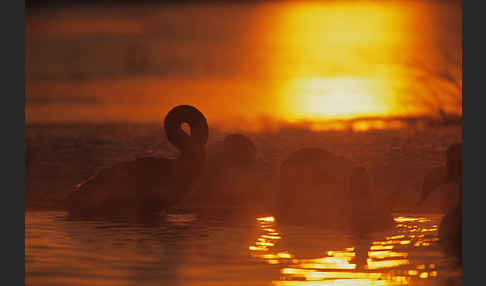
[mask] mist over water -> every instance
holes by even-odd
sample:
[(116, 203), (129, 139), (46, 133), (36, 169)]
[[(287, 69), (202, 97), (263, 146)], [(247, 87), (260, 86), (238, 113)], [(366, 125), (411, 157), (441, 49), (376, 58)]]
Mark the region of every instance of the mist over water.
[(462, 38), (460, 3), (433, 1), (355, 2), (312, 1), (303, 3), (289, 2), (246, 4), (165, 5), (103, 5), (30, 11), (26, 20), (26, 122), (110, 122), (114, 121), (159, 122), (167, 111), (176, 104), (189, 103), (198, 106), (212, 123), (229, 129), (240, 127), (244, 119), (244, 129), (269, 127), (270, 122), (285, 123), (307, 120), (313, 121), (371, 116), (375, 117), (437, 115), (440, 109), (447, 113), (461, 114)]
[[(311, 131), (307, 129), (284, 129), (277, 132), (244, 132), (255, 144), (257, 151), (257, 162), (252, 171), (256, 175), (243, 178), (249, 191), (261, 188), (260, 196), (271, 200), (265, 195), (273, 194), (278, 187), (279, 170), (282, 163), (291, 153), (305, 147), (317, 147), (347, 158), (356, 164), (366, 167), (370, 173), (372, 184), (377, 193), (390, 194), (394, 192), (401, 193), (396, 206), (406, 210), (417, 202), (425, 174), (433, 168), (445, 165), (445, 157), (444, 153), (448, 146), (461, 140), (462, 129), (459, 125), (416, 129), (383, 130), (363, 132), (343, 131)], [(56, 205), (56, 201), (64, 198), (74, 186), (103, 169), (120, 162), (127, 161), (146, 156), (177, 157), (178, 151), (167, 140), (160, 124), (35, 124), (26, 127), (26, 203), (28, 207), (51, 207)], [(221, 142), (228, 133), (211, 127), (208, 145), (208, 161), (212, 161), (221, 148)], [(428, 211), (442, 211), (446, 205), (441, 193), (429, 201), (435, 206)], [(220, 161), (215, 161), (208, 171), (210, 175)], [(227, 183), (235, 183), (234, 178)], [(228, 192), (234, 191), (229, 187)], [(254, 201), (259, 198), (250, 198)]]

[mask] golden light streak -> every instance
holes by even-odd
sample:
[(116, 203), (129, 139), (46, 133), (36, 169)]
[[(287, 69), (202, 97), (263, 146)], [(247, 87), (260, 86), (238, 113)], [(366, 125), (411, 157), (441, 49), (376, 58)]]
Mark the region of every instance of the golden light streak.
[(394, 220), (396, 222), (414, 222), (419, 220), (419, 218), (402, 217), (395, 217)]
[(385, 238), (388, 240), (398, 239), (403, 238), (406, 236), (404, 235), (398, 235), (389, 237)]
[(396, 267), (404, 265), (410, 264), (409, 260), (408, 259), (390, 260), (378, 261), (374, 261), (370, 259), (368, 259), (368, 269), (372, 270), (375, 269), (387, 268)]
[(281, 252), (277, 254), (279, 258), (285, 258), (289, 259), (293, 257), (294, 256), (288, 253)]
[(261, 217), (257, 218), (258, 221), (263, 222), (274, 222), (275, 220), (276, 219), (272, 216), (268, 216), (270, 217)]
[[(275, 217), (257, 217), (262, 232), (256, 240), (255, 245), (266, 244), (264, 251), (256, 251), (251, 255), (264, 259), (267, 264), (281, 264), (286, 265), (281, 269), (282, 281), (273, 281), (273, 285), (404, 285), (408, 285), (411, 279), (426, 279), (438, 276), (437, 271), (426, 272), (426, 264), (413, 265), (408, 258), (409, 254), (407, 250), (414, 246), (411, 240), (405, 238), (415, 237), (421, 244), (425, 244), (436, 239), (437, 232), (433, 233), (431, 237), (424, 238), (424, 234), (411, 235), (412, 231), (427, 229), (431, 228), (425, 224), (431, 220), (423, 217), (397, 217), (395, 221), (398, 230), (398, 226), (407, 223), (406, 231), (393, 234), (384, 237), (385, 241), (372, 241), (367, 254), (366, 264), (359, 267), (352, 260), (356, 259), (355, 246), (347, 247), (342, 250), (329, 250), (324, 253), (328, 256), (310, 259), (297, 259), (290, 251), (274, 250), (275, 243), (283, 238), (274, 225)], [(437, 268), (435, 264), (427, 264), (430, 270)], [(392, 251), (395, 247), (403, 251)], [(267, 235), (271, 232), (277, 236)], [(258, 248), (249, 247), (256, 250)]]
[(267, 247), (261, 246), (249, 246), (249, 250), (256, 251), (267, 251), (268, 249)]
[(394, 246), (392, 245), (372, 245), (370, 248), (370, 250), (390, 250), (394, 248)]
[(269, 239), (279, 239), (282, 237), (275, 235), (263, 235), (260, 237), (264, 238)]
[(381, 259), (385, 258), (400, 257), (408, 257), (408, 255), (407, 253), (403, 253), (390, 251), (371, 251), (367, 253), (369, 253), (369, 257)]
[(429, 277), (428, 272), (424, 272), (420, 273), (419, 277), (425, 279)]

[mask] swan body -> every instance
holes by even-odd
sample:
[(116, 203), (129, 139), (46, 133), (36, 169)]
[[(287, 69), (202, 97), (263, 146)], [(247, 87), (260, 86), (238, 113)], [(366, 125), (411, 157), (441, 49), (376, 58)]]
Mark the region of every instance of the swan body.
[(427, 198), (428, 198), (430, 193), (440, 186), (446, 182), (447, 182), (447, 168), (444, 166), (440, 166), (431, 170), (424, 178), (422, 186), (421, 198), (417, 205), (419, 205), (423, 204), (426, 199)]
[[(449, 147), (446, 152), (446, 160), (445, 175), (441, 180), (437, 180), (436, 185), (448, 183), (455, 183), (459, 185), (459, 192), (460, 194), (459, 199), (455, 206), (449, 210), (442, 220), (439, 227), (439, 240), (442, 247), (447, 254), (457, 257), (461, 263), (462, 259), (462, 143), (456, 143)], [(422, 201), (429, 196), (432, 191), (439, 189), (435, 187), (432, 189), (424, 189), (422, 195)]]
[(341, 214), (346, 210), (345, 202), (349, 185), (350, 174), (353, 167), (352, 162), (345, 158), (337, 156), (327, 151), (317, 148), (305, 148), (292, 153), (282, 164), (280, 170), (280, 185), (277, 197), (277, 215), (280, 221), (291, 223), (300, 224), (304, 223), (338, 227), (342, 227), (343, 223)]
[(439, 235), (440, 243), (442, 247), (447, 254), (455, 257), (462, 261), (462, 204), (458, 204), (458, 205), (447, 213), (443, 218), (440, 224), (439, 229)]
[(441, 222), (439, 230), (439, 236), (440, 242), (445, 252), (458, 258), (461, 264), (462, 262), (462, 143), (456, 143), (449, 147), (446, 154), (447, 160), (447, 176), (448, 180), (459, 184), (459, 191), (461, 195), (456, 206), (445, 215)]
[(254, 166), (256, 162), (257, 149), (251, 139), (244, 135), (239, 133), (235, 133), (229, 135), (224, 138), (223, 145), (223, 155), (226, 156), (226, 162), (233, 166), (250, 167)]
[(225, 209), (237, 206), (242, 207), (254, 195), (256, 175), (255, 169), (256, 163), (256, 148), (252, 141), (246, 136), (241, 134), (230, 134), (215, 148), (214, 152), (209, 153), (206, 167), (198, 185), (198, 190), (196, 190), (190, 195), (185, 203), (189, 207), (196, 207), (199, 209), (220, 208)]
[(213, 174), (209, 174), (209, 187), (214, 195), (212, 200), (217, 202), (219, 197), (224, 205), (230, 204), (231, 206), (243, 204), (247, 197), (255, 187), (256, 148), (252, 141), (244, 135), (240, 134), (230, 134), (224, 138), (222, 151), (219, 158), (214, 161), (211, 169), (207, 169), (208, 173), (214, 170)]
[(347, 159), (317, 148), (305, 148), (294, 153), (282, 164), (278, 210), (279, 220), (300, 224), (310, 224), (341, 229), (361, 237), (370, 233), (390, 228), (394, 224), (390, 209), (374, 203), (370, 186), (369, 177), (365, 167), (354, 167), (353, 163)]
[(390, 209), (374, 203), (369, 183), (369, 178), (368, 173), (364, 167), (357, 167), (353, 169), (351, 176), (350, 193), (350, 213), (349, 222), (353, 234), (359, 237), (365, 236), (369, 233), (384, 230), (393, 227), (393, 217)]
[(455, 207), (459, 198), (460, 194), (458, 190), (458, 185), (456, 182), (449, 180), (447, 165), (435, 167), (424, 177), (419, 202), (418, 200), (417, 207), (426, 210), (437, 209), (446, 212)]
[[(93, 217), (105, 216), (124, 217), (129, 217), (151, 215), (167, 208), (181, 201), (191, 189), (194, 183), (203, 171), (205, 159), (205, 145), (208, 139), (208, 128), (206, 120), (202, 113), (194, 107), (186, 105), (174, 107), (167, 115), (164, 122), (165, 131), (169, 141), (182, 152), (177, 159), (172, 159), (152, 157), (142, 158), (133, 161), (120, 163), (102, 171), (97, 175), (78, 185), (65, 201), (65, 207), (72, 216)], [(191, 135), (186, 134), (180, 126), (185, 122), (191, 126)]]

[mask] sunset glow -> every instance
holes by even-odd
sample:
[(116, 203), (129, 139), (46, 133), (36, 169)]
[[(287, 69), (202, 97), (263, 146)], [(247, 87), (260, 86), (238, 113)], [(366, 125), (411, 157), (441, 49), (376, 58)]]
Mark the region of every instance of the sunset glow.
[(285, 98), (287, 101), (286, 109), (288, 110), (287, 117), (294, 119), (325, 118), (334, 118), (347, 119), (362, 116), (384, 116), (391, 113), (394, 108), (392, 99), (379, 98), (385, 93), (385, 83), (377, 79), (334, 78), (312, 78), (310, 79), (298, 79), (289, 84)]
[[(364, 55), (371, 55), (371, 58), (379, 57), (383, 61), (392, 58), (388, 47), (400, 41), (396, 31), (404, 28), (404, 16), (397, 12), (398, 7), (392, 6), (384, 7), (378, 4), (356, 5), (337, 3), (322, 5), (318, 3), (308, 3), (304, 5), (290, 8), (282, 13), (282, 41), (288, 46), (293, 70), (287, 68), (294, 77), (283, 87), (282, 98), (284, 116), (289, 119), (346, 119), (365, 116), (384, 116), (403, 113), (397, 104), (393, 86), (401, 83), (395, 69), (371, 63)], [(277, 61), (286, 68), (286, 61), (278, 57)]]
[[(181, 10), (176, 7), (153, 10), (150, 18), (134, 22), (130, 10), (118, 15), (94, 14), (87, 20), (75, 13), (67, 14), (55, 21), (47, 14), (27, 20), (26, 83), (26, 122), (107, 122), (111, 121), (160, 122), (162, 116), (173, 104), (190, 103), (204, 111), (212, 125), (219, 128), (257, 131), (287, 124), (310, 123), (303, 127), (315, 130), (344, 130), (397, 129), (405, 127), (404, 123), (392, 118), (398, 116), (436, 116), (439, 109), (455, 114), (461, 114), (460, 16), (450, 14), (444, 29), (440, 5), (433, 11), (425, 4), (413, 2), (369, 2), (306, 1), (300, 2), (265, 3), (243, 11), (221, 7)], [(50, 39), (57, 39), (66, 45), (71, 45), (69, 39), (63, 39), (70, 33), (84, 39), (82, 54), (70, 46), (59, 51)], [(171, 34), (154, 32), (167, 25), (179, 27), (188, 41), (173, 41)], [(123, 35), (127, 38), (126, 48), (120, 50), (118, 42), (99, 42), (98, 32), (109, 37)], [(201, 14), (226, 21), (227, 29), (221, 30), (219, 22), (203, 21)], [(377, 120), (349, 124), (341, 121), (363, 117)], [(437, 43), (447, 43), (447, 51), (438, 51)], [(195, 18), (203, 25), (188, 25)], [(217, 37), (206, 32), (218, 28)], [(444, 52), (455, 57), (444, 59)], [(75, 52), (78, 59), (70, 59)], [(138, 43), (140, 37), (148, 40)]]

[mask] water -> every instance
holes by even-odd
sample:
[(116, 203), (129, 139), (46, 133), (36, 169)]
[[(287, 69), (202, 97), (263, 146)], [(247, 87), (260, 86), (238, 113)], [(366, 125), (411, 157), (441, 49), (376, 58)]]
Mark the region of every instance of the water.
[[(304, 146), (316, 146), (330, 150), (368, 168), (377, 195), (399, 191), (399, 199), (395, 206), (397, 219), (394, 229), (386, 232), (373, 234), (370, 241), (361, 241), (350, 235), (332, 229), (279, 225), (278, 217), (263, 219), (242, 211), (241, 215), (204, 217), (192, 212), (171, 211), (171, 215), (144, 225), (98, 221), (70, 221), (56, 203), (64, 198), (76, 184), (100, 170), (119, 162), (149, 155), (173, 157), (178, 153), (166, 140), (159, 125), (141, 124), (45, 124), (26, 126), (27, 143), (26, 196), (26, 285), (281, 285), (446, 285), (460, 281), (461, 272), (437, 245), (437, 227), (451, 200), (440, 194), (427, 201), (423, 209), (412, 208), (418, 199), (423, 175), (431, 168), (445, 164), (444, 152), (447, 146), (461, 139), (461, 127), (453, 126), (419, 129), (386, 130), (361, 132), (337, 131), (315, 132), (304, 129), (287, 129), (276, 132), (246, 133), (254, 141), (258, 151), (257, 171), (262, 175), (263, 181), (253, 182), (256, 187), (261, 183), (266, 186), (261, 196), (252, 200), (256, 203), (275, 189), (279, 165), (292, 152)], [(368, 248), (382, 246), (384, 252), (370, 254), (372, 270), (355, 269), (347, 259), (354, 251), (353, 247)], [(208, 148), (210, 157), (227, 132), (211, 129)]]
[(366, 246), (368, 253), (367, 269), (360, 268), (352, 260), (357, 244), (353, 237), (335, 231), (298, 227), (281, 226), (273, 217), (261, 217), (238, 223), (230, 223), (218, 220), (202, 220), (191, 214), (177, 214), (164, 217), (150, 225), (134, 225), (107, 222), (69, 221), (63, 212), (27, 212), (26, 217), (26, 285), (459, 285), (460, 271), (454, 266), (453, 261), (445, 256), (437, 244), (437, 226), (441, 217), (436, 215), (410, 216), (396, 215), (394, 228), (388, 232), (374, 234)]

